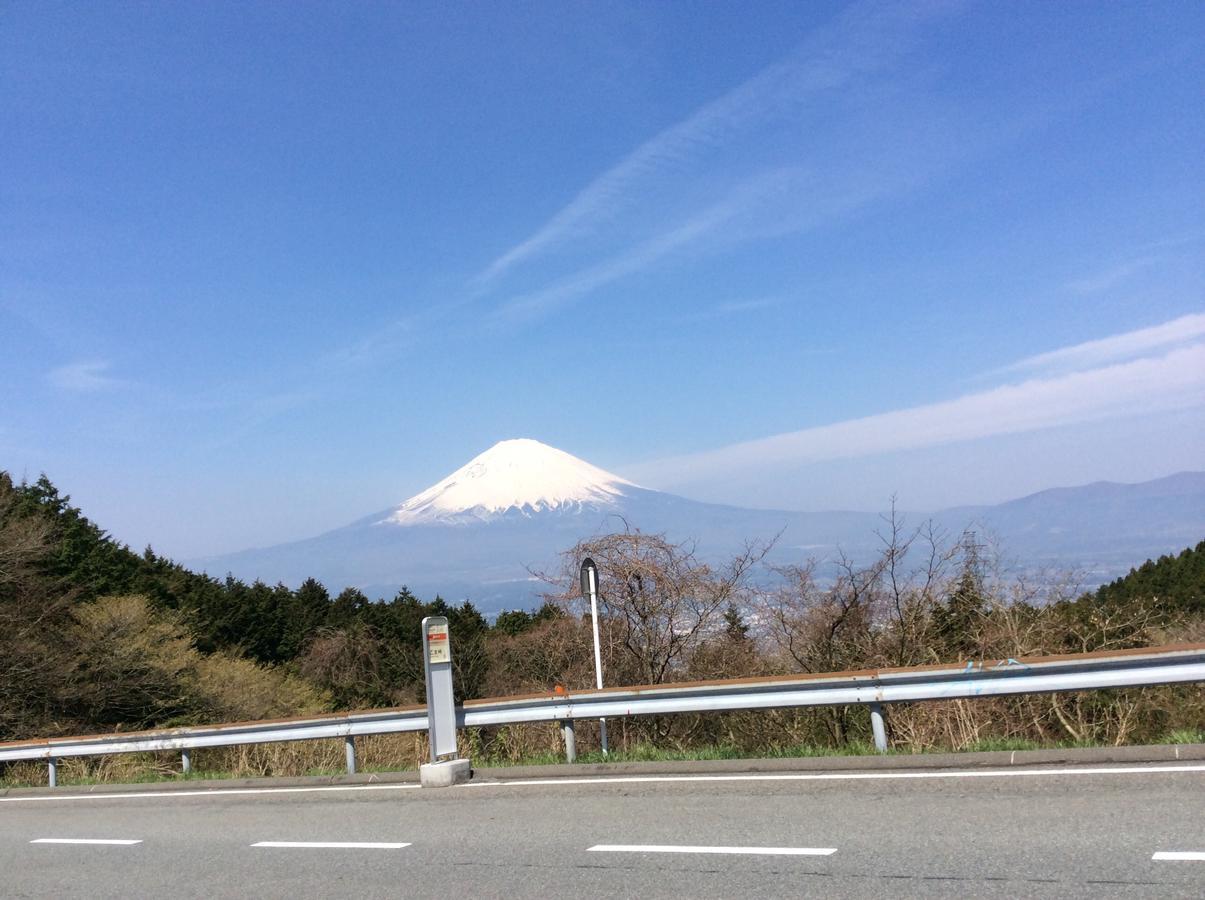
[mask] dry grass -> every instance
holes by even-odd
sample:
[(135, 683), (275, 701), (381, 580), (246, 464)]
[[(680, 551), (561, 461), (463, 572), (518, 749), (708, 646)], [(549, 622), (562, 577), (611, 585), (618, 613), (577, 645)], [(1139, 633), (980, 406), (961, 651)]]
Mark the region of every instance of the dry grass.
[[(345, 770), (344, 742), (340, 740), (314, 740), (200, 749), (192, 751), (192, 779), (218, 778), (284, 777), (342, 774)], [(134, 783), (182, 778), (180, 753), (167, 751), (64, 759), (59, 762), (58, 784)], [(407, 733), (356, 737), (357, 767), (360, 771), (413, 771), (428, 758), (426, 735)], [(0, 775), (0, 784), (11, 786), (45, 785), (47, 778), (46, 763), (28, 761), (8, 765)]]

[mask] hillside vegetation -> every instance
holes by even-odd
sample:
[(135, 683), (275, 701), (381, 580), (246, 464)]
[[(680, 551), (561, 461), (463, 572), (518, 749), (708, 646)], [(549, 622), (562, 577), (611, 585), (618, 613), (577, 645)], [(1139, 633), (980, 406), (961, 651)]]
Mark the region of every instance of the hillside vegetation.
[[(909, 528), (891, 515), (884, 519), (881, 556), (871, 566), (844, 565), (835, 583), (818, 583), (807, 561), (779, 570), (769, 592), (752, 585), (767, 547), (753, 544), (724, 567), (698, 562), (691, 546), (635, 531), (599, 536), (564, 552), (564, 570), (547, 574), (548, 600), (538, 612), (507, 612), (490, 624), (470, 602), (422, 601), (406, 590), (378, 602), (351, 588), (333, 597), (314, 579), (295, 589), (198, 575), (149, 550), (139, 554), (109, 538), (46, 479), (23, 484), (0, 474), (0, 740), (283, 716), (321, 711), (412, 704), (424, 699), (419, 624), (426, 615), (449, 616), (460, 699), (593, 684), (589, 620), (575, 592), (577, 563), (588, 554), (600, 565), (602, 628), (608, 685), (1016, 657), (1205, 640), (1205, 543), (1145, 564), (1092, 594), (1038, 588), (1001, 576), (970, 537), (949, 540), (929, 527)], [(1205, 705), (1199, 685), (1127, 691), (893, 706), (889, 721), (893, 744), (900, 749), (961, 748), (993, 741), (1086, 742), (1150, 741), (1205, 728)], [(825, 709), (616, 722), (612, 740), (619, 746), (677, 750), (708, 747), (734, 753), (772, 753), (796, 746), (838, 750), (867, 740), (864, 709)], [(468, 737), (480, 757), (513, 760), (557, 751), (557, 732), (549, 725), (477, 731)], [(280, 772), (313, 767), (314, 760), (246, 751), (214, 751), (210, 766)], [(409, 737), (381, 757), (381, 765), (412, 765), (420, 751)]]

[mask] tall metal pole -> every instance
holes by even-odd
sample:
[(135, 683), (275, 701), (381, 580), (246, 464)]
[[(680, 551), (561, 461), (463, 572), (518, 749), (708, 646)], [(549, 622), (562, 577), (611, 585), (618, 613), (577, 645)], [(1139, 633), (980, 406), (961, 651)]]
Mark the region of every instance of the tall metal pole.
[[(582, 585), (589, 597), (591, 608), (596, 676), (596, 687), (602, 690), (603, 684), (597, 599), (597, 569), (591, 558), (587, 558), (582, 564)], [(605, 757), (609, 752), (606, 722), (605, 718), (600, 718), (600, 731), (602, 752)]]

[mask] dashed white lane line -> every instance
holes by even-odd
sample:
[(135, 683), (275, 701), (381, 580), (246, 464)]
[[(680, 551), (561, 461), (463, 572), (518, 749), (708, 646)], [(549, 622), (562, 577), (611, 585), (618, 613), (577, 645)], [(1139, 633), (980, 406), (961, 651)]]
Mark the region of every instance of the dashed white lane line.
[(619, 776), (503, 780), (490, 782), (470, 782), (467, 787), (481, 788), (511, 786), (598, 785), (628, 783), (783, 781), (905, 780), (928, 779), (1067, 776), (1134, 775), (1155, 775), (1196, 773), (1205, 772), (1205, 765), (1157, 765), (1152, 766), (1052, 768), (1010, 770), (1006, 769), (885, 772), (774, 773), (736, 774)]
[(59, 844), (82, 845), (109, 845), (128, 846), (140, 844), (142, 840), (114, 839), (94, 839), (72, 838), (41, 838), (32, 840), (30, 844)]
[(711, 854), (804, 856), (828, 856), (837, 852), (836, 848), (767, 847), (709, 846), (684, 845), (608, 845), (600, 844), (588, 848), (588, 851), (607, 852)]
[(1157, 852), (1153, 854), (1152, 860), (1163, 861), (1205, 861), (1205, 852), (1189, 851), (1178, 851), (1174, 852)]
[(143, 791), (135, 792), (109, 793), (102, 792), (81, 794), (0, 797), (0, 802), (33, 802), (154, 798), (198, 797), (333, 792), (419, 789), (420, 785), (416, 783), (397, 784), (333, 785), (310, 787), (250, 788), (229, 788), (202, 790)]
[(411, 843), (393, 842), (305, 842), (283, 841), (262, 841), (251, 844), (252, 847), (267, 848), (333, 849), (399, 849), (411, 846)]

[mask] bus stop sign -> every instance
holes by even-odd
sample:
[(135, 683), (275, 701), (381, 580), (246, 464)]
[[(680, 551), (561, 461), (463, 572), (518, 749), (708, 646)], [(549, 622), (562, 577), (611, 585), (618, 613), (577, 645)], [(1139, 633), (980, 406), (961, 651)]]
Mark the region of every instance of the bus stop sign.
[(422, 626), (431, 762), (437, 762), (443, 757), (456, 758), (457, 752), (456, 715), (454, 701), (452, 663), (448, 619), (442, 615), (423, 618)]

